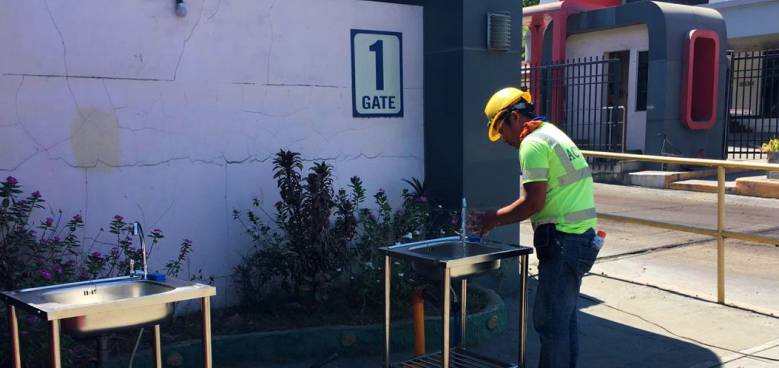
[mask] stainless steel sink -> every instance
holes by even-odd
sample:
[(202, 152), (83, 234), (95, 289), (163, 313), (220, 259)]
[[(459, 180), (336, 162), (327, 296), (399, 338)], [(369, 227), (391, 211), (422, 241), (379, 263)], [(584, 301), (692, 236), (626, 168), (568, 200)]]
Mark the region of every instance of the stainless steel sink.
[(90, 335), (124, 329), (156, 324), (172, 315), (173, 304), (177, 301), (204, 296), (209, 293), (208, 288), (213, 289), (209, 286), (175, 280), (160, 282), (145, 280), (135, 277), (113, 278), (13, 291), (3, 293), (4, 298), (20, 307), (29, 309), (39, 314), (45, 314), (48, 320), (60, 320), (63, 331), (79, 336)]
[(516, 245), (487, 241), (464, 241), (459, 237), (448, 237), (412, 243), (402, 244), (381, 248), (392, 255), (412, 260), (412, 268), (424, 277), (435, 280), (440, 280), (443, 276), (442, 268), (449, 268), (450, 277), (462, 277), (481, 273), (500, 268), (501, 259), (526, 252), (527, 248)]
[[(125, 299), (137, 298), (172, 291), (175, 287), (144, 280), (121, 280), (109, 282), (71, 286), (63, 286), (41, 294), (41, 299), (53, 303), (72, 306), (108, 303)], [(123, 329), (155, 324), (171, 316), (173, 312), (173, 303), (164, 303), (145, 307), (141, 310), (119, 310), (63, 319), (62, 324), (62, 330), (78, 335), (85, 335), (103, 333)]]
[(22, 368), (18, 321), (16, 309), (20, 308), (36, 314), (48, 322), (50, 356), (50, 367), (61, 368), (60, 332), (64, 330), (76, 336), (90, 335), (129, 328), (152, 325), (153, 357), (155, 367), (162, 367), (161, 332), (159, 322), (172, 315), (174, 303), (187, 300), (200, 299), (201, 305), (203, 368), (212, 368), (210, 297), (216, 295), (216, 287), (174, 279), (163, 281), (152, 281), (133, 276), (129, 276), (1, 292), (0, 298), (7, 306), (7, 310), (10, 330), (12, 368)]

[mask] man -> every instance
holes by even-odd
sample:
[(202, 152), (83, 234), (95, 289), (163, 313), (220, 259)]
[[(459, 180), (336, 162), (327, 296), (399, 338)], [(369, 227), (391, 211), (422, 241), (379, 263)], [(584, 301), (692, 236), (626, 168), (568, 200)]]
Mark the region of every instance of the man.
[(533, 314), (534, 326), (540, 337), (541, 347), (539, 367), (576, 367), (578, 351), (576, 304), (583, 275), (590, 270), (600, 247), (594, 243), (596, 220), (591, 172), (585, 159), (577, 147), (566, 134), (543, 118), (535, 116), (530, 93), (514, 88), (505, 88), (494, 94), (487, 103), (485, 113), (488, 119), (488, 138), (494, 142), (499, 140), (519, 150), (519, 158), (522, 175), (522, 184), (525, 194), (512, 203), (502, 208), (485, 212), (472, 213), (471, 230), (483, 235), (497, 226), (512, 224), (530, 218), (534, 229), (534, 245), (539, 262), (538, 285)]

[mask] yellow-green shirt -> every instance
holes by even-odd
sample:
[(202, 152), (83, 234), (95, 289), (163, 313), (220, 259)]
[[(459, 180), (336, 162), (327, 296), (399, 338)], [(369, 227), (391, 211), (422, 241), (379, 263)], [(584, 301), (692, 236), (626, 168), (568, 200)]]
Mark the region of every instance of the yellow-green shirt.
[(592, 175), (586, 160), (574, 142), (563, 132), (552, 124), (545, 122), (522, 141), (519, 151), (519, 157), (522, 174), (522, 183), (545, 181), (548, 183), (545, 206), (542, 210), (530, 217), (534, 228), (545, 223), (555, 223), (558, 231), (574, 234), (581, 234), (598, 225), (595, 212)]

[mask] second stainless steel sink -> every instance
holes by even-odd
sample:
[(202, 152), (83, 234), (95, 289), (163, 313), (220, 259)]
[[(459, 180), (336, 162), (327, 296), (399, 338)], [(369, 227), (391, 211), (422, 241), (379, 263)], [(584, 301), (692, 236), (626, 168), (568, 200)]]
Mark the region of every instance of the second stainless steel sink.
[(424, 277), (437, 280), (442, 277), (441, 267), (449, 268), (451, 277), (463, 277), (498, 269), (501, 263), (500, 258), (505, 258), (509, 254), (519, 254), (521, 250), (520, 246), (495, 242), (483, 241), (464, 241), (459, 237), (449, 237), (404, 244), (381, 248), (390, 254), (411, 260), (413, 268)]

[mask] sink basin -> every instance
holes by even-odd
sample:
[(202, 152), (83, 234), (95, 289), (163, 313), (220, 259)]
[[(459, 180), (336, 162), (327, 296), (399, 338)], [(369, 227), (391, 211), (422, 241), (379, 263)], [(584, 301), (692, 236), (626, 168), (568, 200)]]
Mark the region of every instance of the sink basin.
[(412, 266), (417, 273), (426, 278), (439, 281), (443, 276), (443, 269), (448, 267), (451, 277), (464, 277), (498, 269), (501, 264), (501, 258), (516, 256), (531, 253), (532, 248), (484, 240), (480, 241), (463, 241), (458, 237), (448, 237), (398, 245), (381, 248), (390, 255), (411, 260)]
[(488, 254), (497, 250), (493, 247), (487, 246), (481, 244), (468, 242), (446, 242), (442, 243), (429, 245), (422, 245), (410, 247), (409, 251), (441, 260), (445, 260), (454, 259), (484, 254)]
[(51, 320), (60, 320), (62, 330), (77, 336), (85, 336), (156, 324), (172, 315), (174, 302), (214, 295), (216, 290), (210, 286), (172, 279), (162, 282), (146, 280), (135, 277), (119, 277), (13, 291), (2, 293), (3, 299), (8, 303), (30, 310)]
[[(119, 300), (137, 298), (167, 292), (175, 289), (174, 287), (145, 280), (135, 279), (93, 284), (70, 286), (64, 286), (41, 294), (41, 299), (53, 303), (72, 306), (114, 302)], [(117, 310), (64, 319), (61, 321), (63, 331), (82, 336), (109, 332), (129, 328), (135, 328), (155, 324), (171, 316), (173, 312), (173, 303), (165, 303), (145, 307), (141, 310)]]
[[(495, 248), (474, 243), (464, 242), (447, 242), (433, 245), (422, 245), (409, 248), (409, 251), (431, 258), (439, 260), (450, 260), (472, 256), (488, 254), (495, 251)], [(450, 272), (451, 277), (464, 277), (489, 271), (499, 269), (501, 263), (500, 259), (470, 264), (454, 268)], [(418, 273), (424, 277), (434, 280), (440, 280), (443, 276), (439, 267), (432, 266), (429, 262), (412, 261), (412, 268)]]

